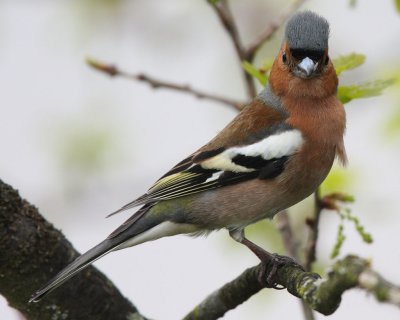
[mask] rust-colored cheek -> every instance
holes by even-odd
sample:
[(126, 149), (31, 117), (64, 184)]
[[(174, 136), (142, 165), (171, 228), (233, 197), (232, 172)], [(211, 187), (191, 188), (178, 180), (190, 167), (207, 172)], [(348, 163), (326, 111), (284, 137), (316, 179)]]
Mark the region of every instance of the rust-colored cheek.
[(283, 96), (283, 95), (287, 94), (288, 90), (289, 75), (289, 71), (287, 67), (279, 60), (279, 54), (278, 56), (275, 60), (271, 69), (269, 80), (269, 82), (274, 93), (279, 96)]
[(269, 82), (274, 93), (279, 96), (290, 96), (294, 98), (308, 97), (317, 98), (325, 98), (329, 96), (336, 95), (338, 80), (333, 66), (331, 61), (321, 75), (310, 79), (304, 79), (296, 77), (290, 72), (289, 67), (282, 62), (279, 55), (278, 55), (273, 64), (270, 75)]

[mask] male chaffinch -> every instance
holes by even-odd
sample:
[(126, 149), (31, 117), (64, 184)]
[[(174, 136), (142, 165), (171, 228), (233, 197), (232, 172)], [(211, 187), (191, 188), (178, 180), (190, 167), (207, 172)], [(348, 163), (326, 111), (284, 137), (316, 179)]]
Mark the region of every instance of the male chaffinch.
[(213, 139), (194, 153), (179, 163), (157, 181), (145, 194), (121, 208), (115, 213), (138, 206), (143, 206), (102, 242), (79, 257), (53, 278), (47, 285), (32, 296), (31, 301), (36, 301), (84, 268), (110, 252), (167, 236), (179, 234), (200, 234), (226, 228), (233, 239), (247, 246), (265, 263), (273, 263), (277, 258), (244, 237), (244, 227), (264, 218), (272, 218), (276, 213), (297, 203), (313, 193), (329, 173), (336, 155), (345, 164), (346, 158), (343, 137), (345, 126), (345, 110), (336, 97), (338, 81), (333, 65), (328, 55), (329, 24), (325, 19), (310, 11), (295, 14), (287, 23), (284, 41), (271, 69), (269, 84), (252, 102), (248, 104), (234, 120)]

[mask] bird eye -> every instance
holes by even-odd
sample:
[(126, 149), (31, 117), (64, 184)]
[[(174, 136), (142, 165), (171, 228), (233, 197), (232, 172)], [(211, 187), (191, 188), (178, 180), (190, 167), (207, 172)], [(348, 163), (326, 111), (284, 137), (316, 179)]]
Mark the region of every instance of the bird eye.
[(283, 51), (282, 58), (283, 63), (286, 63), (287, 59), (286, 53), (284, 52)]
[(326, 56), (324, 63), (326, 66), (329, 62), (329, 56)]

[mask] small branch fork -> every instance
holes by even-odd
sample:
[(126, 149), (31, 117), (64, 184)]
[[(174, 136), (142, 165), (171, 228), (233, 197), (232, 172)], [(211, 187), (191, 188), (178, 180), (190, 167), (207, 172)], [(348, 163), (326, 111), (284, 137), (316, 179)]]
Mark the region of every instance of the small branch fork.
[[(240, 61), (247, 61), (252, 62), (258, 49), (275, 34), (278, 29), (306, 0), (295, 0), (290, 7), (274, 21), (267, 25), (266, 28), (248, 48), (244, 48), (240, 39), (238, 30), (233, 16), (226, 0), (222, 0), (212, 5), (219, 19), (230, 37), (235, 49), (237, 55)], [(143, 73), (133, 74), (129, 73), (118, 68), (112, 64), (100, 62), (94, 59), (88, 58), (87, 63), (96, 70), (106, 73), (110, 76), (118, 76), (133, 80), (139, 81), (147, 83), (154, 89), (163, 88), (181, 92), (189, 94), (201, 99), (205, 99), (221, 103), (232, 107), (237, 110), (241, 110), (247, 102), (237, 101), (217, 95), (212, 94), (193, 88), (189, 85), (175, 83), (167, 81), (162, 81), (153, 77)], [(253, 98), (256, 94), (256, 89), (252, 77), (243, 68), (243, 74), (249, 99)]]
[[(260, 35), (246, 49), (242, 44), (235, 21), (228, 4), (228, 0), (221, 0), (212, 5), (218, 17), (231, 39), (240, 62), (246, 61), (253, 62), (256, 53), (264, 43), (270, 39), (284, 22), (307, 0), (297, 0), (292, 3), (287, 10), (274, 21), (270, 23)], [(253, 98), (256, 94), (256, 90), (252, 76), (248, 74), (244, 69), (243, 71), (248, 97)]]
[[(227, 1), (225, 0), (221, 0), (212, 5), (220, 21), (224, 27), (231, 39), (235, 49), (235, 50), (240, 62), (241, 61), (247, 60), (246, 54), (246, 50), (243, 46), (241, 42), (235, 21), (233, 17)], [(249, 74), (242, 68), (242, 72), (244, 77), (247, 91), (247, 94), (250, 99), (256, 96), (256, 90), (254, 82), (252, 76)]]

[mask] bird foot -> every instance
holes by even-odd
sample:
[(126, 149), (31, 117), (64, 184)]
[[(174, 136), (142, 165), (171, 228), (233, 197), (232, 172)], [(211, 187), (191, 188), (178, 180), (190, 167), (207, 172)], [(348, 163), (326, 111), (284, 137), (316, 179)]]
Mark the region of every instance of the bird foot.
[(269, 254), (266, 258), (261, 260), (262, 264), (261, 269), (258, 276), (258, 280), (260, 284), (268, 288), (271, 288), (279, 290), (285, 289), (286, 287), (277, 283), (278, 277), (278, 273), (279, 269), (287, 265), (292, 265), (300, 268), (304, 270), (304, 268), (291, 257), (284, 256), (276, 254)]

